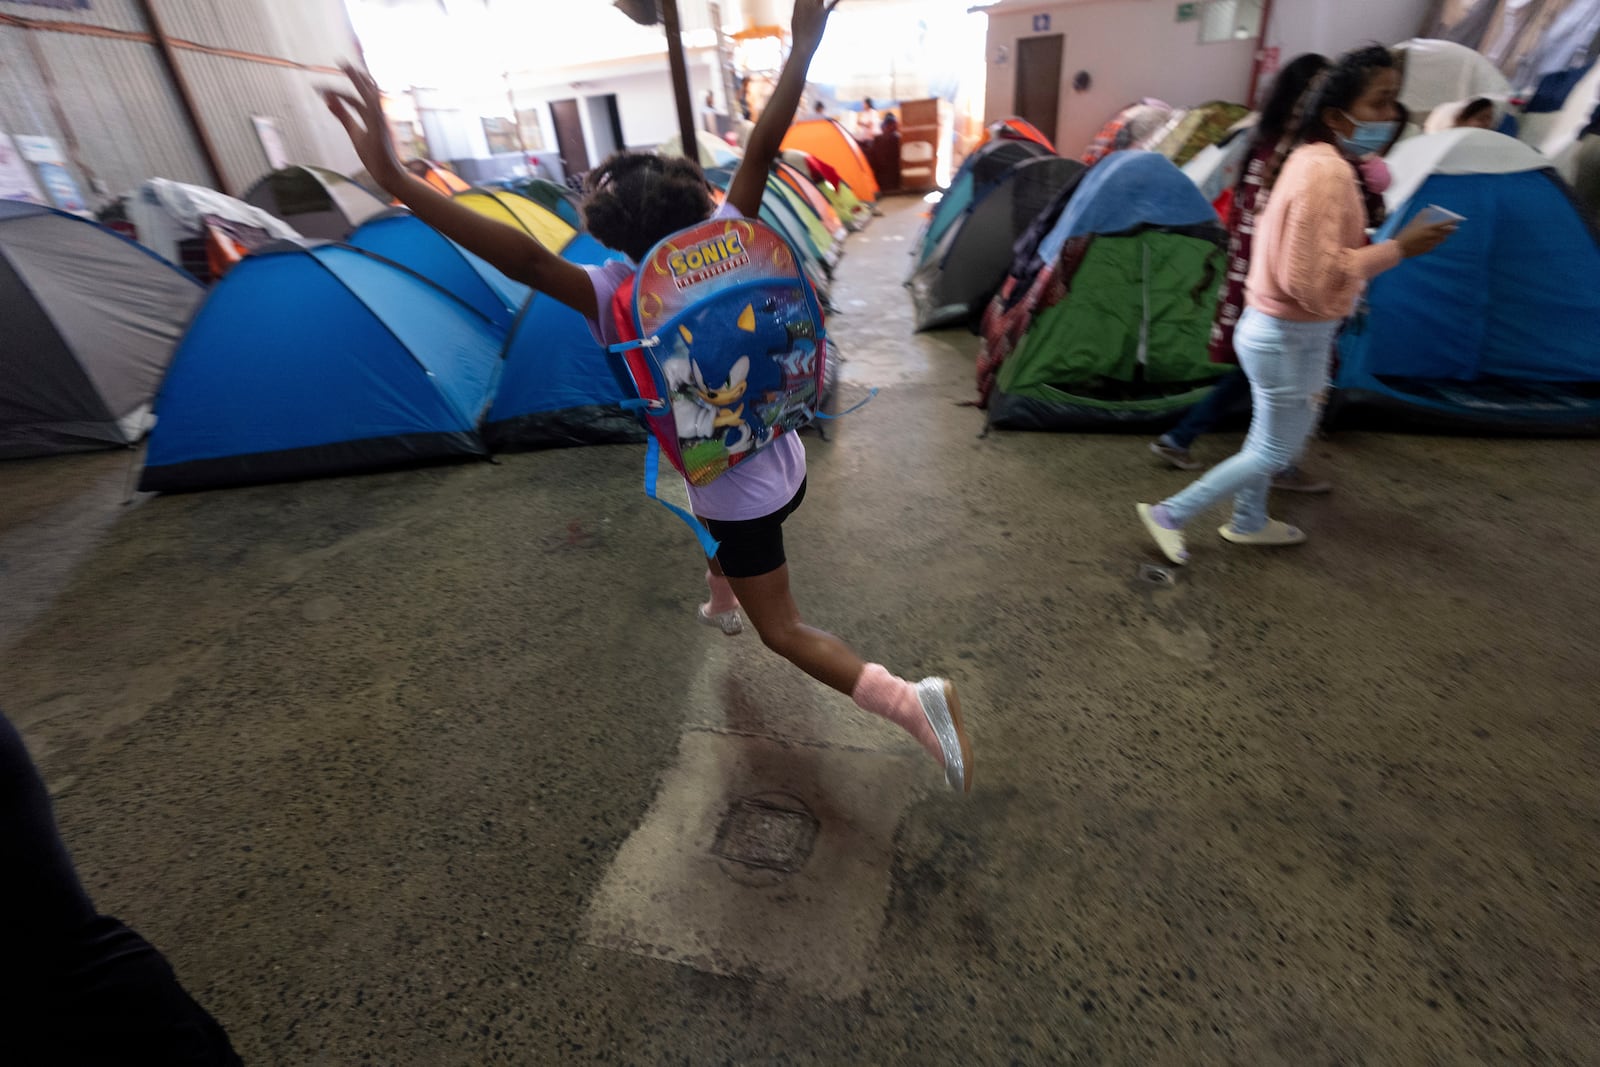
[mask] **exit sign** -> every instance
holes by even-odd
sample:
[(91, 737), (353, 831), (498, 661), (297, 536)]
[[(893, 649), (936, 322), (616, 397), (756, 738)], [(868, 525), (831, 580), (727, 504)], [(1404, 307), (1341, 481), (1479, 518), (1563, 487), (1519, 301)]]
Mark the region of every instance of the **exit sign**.
[(1177, 22), (1196, 21), (1200, 16), (1200, 5), (1197, 1), (1177, 4)]

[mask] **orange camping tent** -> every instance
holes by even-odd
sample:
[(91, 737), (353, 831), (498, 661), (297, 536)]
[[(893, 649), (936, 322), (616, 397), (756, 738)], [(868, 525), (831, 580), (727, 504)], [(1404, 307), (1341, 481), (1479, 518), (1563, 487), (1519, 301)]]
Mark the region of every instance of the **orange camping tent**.
[(986, 143), (996, 137), (1033, 141), (1045, 147), (1052, 153), (1056, 153), (1056, 148), (1047, 136), (1034, 125), (1021, 117), (1012, 117), (993, 124), (986, 129), (982, 143)]
[(837, 121), (830, 119), (812, 119), (793, 124), (781, 145), (783, 150), (798, 150), (817, 157), (833, 167), (860, 200), (870, 203), (878, 199), (880, 191), (871, 167), (859, 144)]
[(458, 193), (467, 191), (473, 187), (453, 172), (434, 162), (423, 159), (413, 159), (406, 162), (407, 169), (414, 175), (430, 185), (437, 191), (447, 196), (452, 196)]

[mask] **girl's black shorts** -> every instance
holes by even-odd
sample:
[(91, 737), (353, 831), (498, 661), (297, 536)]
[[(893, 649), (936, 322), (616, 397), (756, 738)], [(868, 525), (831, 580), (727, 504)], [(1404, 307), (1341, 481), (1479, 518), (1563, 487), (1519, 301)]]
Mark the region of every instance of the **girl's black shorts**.
[(806, 493), (806, 482), (804, 479), (792, 499), (778, 511), (756, 519), (742, 520), (700, 519), (714, 537), (721, 543), (716, 558), (726, 576), (732, 578), (753, 578), (775, 571), (786, 563), (782, 529), (783, 522), (798, 509)]

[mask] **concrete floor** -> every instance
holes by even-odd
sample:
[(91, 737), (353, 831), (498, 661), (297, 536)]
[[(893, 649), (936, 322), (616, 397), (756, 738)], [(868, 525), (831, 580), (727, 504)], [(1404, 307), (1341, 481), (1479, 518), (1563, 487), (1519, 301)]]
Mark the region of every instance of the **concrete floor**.
[[(483, 464), (121, 503), (127, 455), (0, 464), (0, 695), (45, 769), (80, 868), (99, 901), (163, 947), (251, 1064), (1591, 1064), (1600, 1060), (1600, 771), (1596, 445), (1353, 434), (1315, 445), (1315, 465), (1338, 479), (1335, 496), (1276, 502), (1313, 535), (1304, 549), (1261, 554), (1197, 536), (1196, 561), (1171, 589), (1137, 580), (1149, 554), (1130, 507), (1181, 485), (1130, 437), (994, 434), (970, 407), (975, 340), (963, 332), (912, 338), (900, 280), (917, 216), (907, 201), (853, 240), (837, 286), (849, 394), (881, 385), (877, 401), (809, 447), (812, 493), (789, 527), (796, 587), (807, 614), (902, 674), (947, 672), (961, 684), (979, 760), (977, 793), (966, 803), (939, 792), (938, 772), (902, 736), (775, 662), (749, 635), (732, 642), (692, 622), (701, 575), (686, 531), (640, 495), (637, 447), (522, 454)], [(777, 825), (815, 834), (810, 859), (795, 873), (757, 869), (722, 856), (729, 805), (774, 796)], [(1237, 436), (1202, 444), (1219, 459)]]

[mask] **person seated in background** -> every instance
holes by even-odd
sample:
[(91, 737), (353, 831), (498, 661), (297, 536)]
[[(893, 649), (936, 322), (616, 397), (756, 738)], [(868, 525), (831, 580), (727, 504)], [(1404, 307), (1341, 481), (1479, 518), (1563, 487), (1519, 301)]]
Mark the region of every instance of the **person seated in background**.
[(1496, 126), (1496, 107), (1489, 98), (1480, 97), (1469, 102), (1456, 117), (1453, 125), (1458, 128), (1469, 127), (1491, 130)]
[(901, 165), (901, 153), (902, 141), (897, 117), (892, 113), (887, 113), (883, 119), (882, 130), (872, 141), (867, 150), (868, 159), (881, 190), (885, 192), (897, 191), (902, 184)]
[(1478, 97), (1442, 105), (1434, 110), (1425, 124), (1424, 132), (1429, 134), (1443, 132), (1456, 128), (1475, 128), (1494, 131), (1499, 125), (1500, 110), (1495, 101), (1487, 97)]
[(705, 94), (701, 110), (701, 125), (704, 130), (715, 135), (720, 135), (720, 112), (716, 105), (714, 92), (708, 89)]
[(751, 121), (751, 111), (749, 99), (749, 79), (743, 75), (739, 75), (736, 79), (733, 111), (738, 117), (747, 122)]

